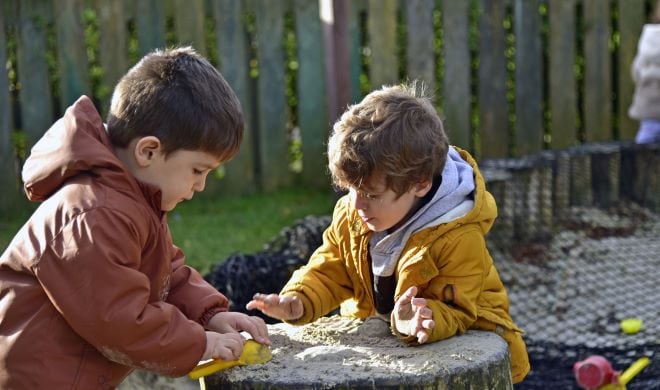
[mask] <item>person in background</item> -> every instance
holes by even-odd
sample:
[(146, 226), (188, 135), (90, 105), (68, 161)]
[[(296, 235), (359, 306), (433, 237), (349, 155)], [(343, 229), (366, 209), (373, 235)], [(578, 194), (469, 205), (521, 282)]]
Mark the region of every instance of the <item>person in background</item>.
[(472, 329), (492, 330), (505, 339), (509, 346), (513, 382), (521, 382), (530, 369), (526, 347), (519, 330), (509, 315), (509, 299), (486, 246), (485, 237), (497, 215), (495, 200), (488, 191), (474, 159), (465, 151), (449, 145), (442, 123), (430, 100), (415, 82), (405, 85), (385, 87), (370, 93), (360, 103), (350, 107), (335, 124), (328, 145), (329, 168), (334, 185), (349, 192), (337, 201), (330, 226), (324, 232), (323, 243), (311, 256), (307, 264), (295, 272), (279, 294), (259, 293), (247, 304), (247, 309), (257, 309), (270, 316), (297, 325), (312, 322), (341, 306), (340, 314), (364, 319), (374, 317), (389, 322), (393, 333), (406, 343), (414, 345), (442, 340)]
[(634, 141), (639, 144), (660, 142), (660, 1), (657, 1), (650, 22), (644, 25), (638, 44), (637, 52), (632, 63), (631, 71), (635, 87), (633, 100), (628, 112), (630, 117), (640, 121), (640, 125)]
[(90, 98), (82, 95), (33, 147), (22, 172), (27, 198), (40, 204), (0, 257), (0, 389), (114, 389), (136, 367), (167, 376), (183, 376), (202, 360), (213, 358), (236, 360), (243, 350), (243, 336), (238, 332), (247, 331), (258, 342), (269, 344), (267, 327), (261, 318), (228, 311), (228, 299), (211, 286), (194, 269), (185, 265), (183, 252), (173, 244), (166, 214), (204, 188), (208, 174), (236, 154), (242, 141), (244, 120), (238, 99), (218, 70), (189, 47), (150, 52), (126, 73), (115, 88), (106, 127)]

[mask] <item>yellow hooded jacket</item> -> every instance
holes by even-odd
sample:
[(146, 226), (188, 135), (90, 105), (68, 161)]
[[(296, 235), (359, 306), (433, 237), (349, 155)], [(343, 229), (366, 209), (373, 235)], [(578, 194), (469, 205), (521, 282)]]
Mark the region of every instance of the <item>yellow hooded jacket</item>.
[[(486, 191), (484, 181), (473, 158), (466, 152), (457, 148), (462, 158), (472, 166), (475, 176), (475, 203), (472, 210), (460, 218), (421, 230), (410, 236), (397, 263), (395, 300), (411, 286), (418, 286), (418, 297), (427, 298), (427, 305), (433, 312), (435, 326), (429, 334), (429, 342), (445, 339), (470, 329), (496, 330), (508, 343), (511, 356), (512, 376), (514, 383), (520, 382), (530, 369), (526, 348), (519, 329), (510, 318), (508, 297), (486, 246), (484, 236), (490, 229), (497, 215), (497, 209), (494, 198)], [(376, 314), (368, 252), (371, 232), (363, 223), (345, 195), (335, 205), (332, 223), (324, 233), (323, 243), (314, 253), (307, 264), (296, 271), (280, 294), (297, 295), (304, 304), (304, 315), (291, 323), (296, 324), (309, 323), (341, 306), (341, 314), (363, 319)], [(411, 337), (403, 337), (406, 342), (413, 342)]]

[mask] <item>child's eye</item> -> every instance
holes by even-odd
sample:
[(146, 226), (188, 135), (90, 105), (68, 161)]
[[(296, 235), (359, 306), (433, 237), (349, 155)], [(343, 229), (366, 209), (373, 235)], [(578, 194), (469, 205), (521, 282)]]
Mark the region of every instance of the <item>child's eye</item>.
[(193, 173), (196, 175), (201, 175), (203, 172), (202, 171), (197, 169), (193, 169)]

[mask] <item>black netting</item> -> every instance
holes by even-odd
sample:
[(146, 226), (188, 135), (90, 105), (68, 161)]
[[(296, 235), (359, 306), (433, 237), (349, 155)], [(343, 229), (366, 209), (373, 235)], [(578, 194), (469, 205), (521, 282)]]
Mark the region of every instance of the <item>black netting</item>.
[[(489, 189), (497, 200), (499, 215), (491, 233), (487, 237), (488, 246), (509, 294), (511, 315), (519, 326), (524, 329), (533, 371), (517, 389), (578, 389), (572, 371), (573, 363), (595, 354), (604, 355), (619, 372), (644, 355), (653, 362), (628, 384), (627, 389), (660, 389), (660, 365), (657, 361), (659, 351), (660, 273), (660, 145), (639, 145), (620, 143), (586, 145), (566, 150), (547, 152), (519, 159), (485, 161), (480, 165)], [(624, 334), (619, 327), (622, 319), (635, 317), (645, 321), (643, 331), (633, 335)]]
[(263, 250), (254, 254), (244, 254), (236, 253), (231, 255), (224, 261), (214, 266), (204, 278), (230, 299), (231, 310), (237, 311), (259, 316), (271, 323), (276, 322), (258, 311), (249, 311), (244, 308), (255, 293), (278, 293), (295, 270), (307, 262), (312, 253), (322, 242), (322, 234), (332, 219), (328, 216), (309, 216), (295, 222), (292, 226), (284, 228), (277, 236), (264, 246)]

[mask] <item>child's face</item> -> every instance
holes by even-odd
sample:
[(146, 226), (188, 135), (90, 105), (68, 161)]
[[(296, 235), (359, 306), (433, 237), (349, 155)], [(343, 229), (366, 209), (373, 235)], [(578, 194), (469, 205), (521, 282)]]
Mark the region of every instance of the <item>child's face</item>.
[(363, 222), (371, 231), (378, 232), (387, 230), (393, 231), (404, 223), (417, 209), (422, 197), (430, 190), (431, 186), (430, 182), (419, 183), (398, 197), (394, 191), (386, 187), (384, 178), (374, 180), (370, 180), (362, 189), (349, 188), (349, 196), (353, 205), (357, 211)]
[(171, 211), (179, 202), (192, 199), (194, 193), (203, 191), (205, 187), (205, 182), (209, 172), (217, 168), (220, 164), (219, 159), (209, 154), (198, 151), (179, 150), (171, 153), (166, 160), (162, 152), (156, 151), (149, 166), (140, 172), (138, 179), (142, 181), (156, 186), (161, 189), (162, 194), (161, 211)]

